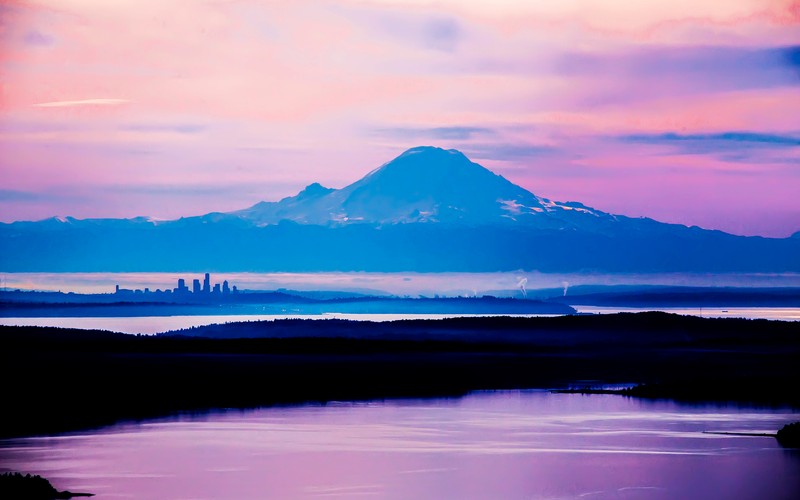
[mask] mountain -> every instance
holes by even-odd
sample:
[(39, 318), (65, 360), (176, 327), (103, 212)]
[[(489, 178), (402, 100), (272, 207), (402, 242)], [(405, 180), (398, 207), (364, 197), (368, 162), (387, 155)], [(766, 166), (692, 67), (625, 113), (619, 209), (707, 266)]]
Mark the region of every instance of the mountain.
[(800, 237), (781, 239), (737, 236), (716, 231), (606, 213), (576, 202), (556, 202), (536, 195), (473, 162), (458, 151), (417, 146), (342, 189), (326, 188), (315, 182), (294, 196), (275, 202), (261, 202), (242, 210), (163, 221), (142, 217), (130, 219), (96, 219), (52, 218), (41, 221), (0, 224), (0, 271), (301, 271), (481, 271), (536, 270), (548, 272), (800, 272)]
[(467, 225), (520, 224), (541, 228), (561, 228), (596, 225), (599, 219), (614, 220), (614, 216), (586, 207), (579, 203), (558, 203), (537, 196), (470, 160), (459, 151), (428, 147), (416, 147), (407, 151), (354, 183), (338, 190), (324, 187), (317, 183), (311, 184), (297, 195), (277, 202), (264, 202), (230, 214), (263, 226), (286, 220), (304, 224), (339, 225), (358, 223), (387, 224), (432, 222)]

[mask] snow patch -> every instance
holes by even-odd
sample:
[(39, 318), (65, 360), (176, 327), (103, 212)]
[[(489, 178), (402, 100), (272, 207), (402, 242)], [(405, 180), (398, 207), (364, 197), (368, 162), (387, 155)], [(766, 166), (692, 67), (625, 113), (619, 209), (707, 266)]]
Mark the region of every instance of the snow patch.
[(363, 221), (365, 217), (351, 217), (344, 213), (337, 214), (331, 214), (331, 220), (335, 222), (343, 223), (352, 222)]
[(501, 204), (501, 209), (505, 210), (511, 214), (516, 215), (532, 214), (537, 213), (542, 213), (544, 210), (538, 207), (532, 207), (518, 203), (516, 200), (504, 200), (500, 199), (496, 200)]
[(522, 208), (528, 208), (523, 205), (516, 202), (516, 200), (501, 200), (503, 199), (497, 201), (501, 204), (501, 208), (513, 214), (519, 214), (522, 212)]
[(561, 210), (566, 211), (573, 211), (592, 215), (596, 217), (600, 217), (600, 214), (592, 210), (585, 207), (573, 206), (541, 198), (540, 201), (547, 211), (550, 212)]

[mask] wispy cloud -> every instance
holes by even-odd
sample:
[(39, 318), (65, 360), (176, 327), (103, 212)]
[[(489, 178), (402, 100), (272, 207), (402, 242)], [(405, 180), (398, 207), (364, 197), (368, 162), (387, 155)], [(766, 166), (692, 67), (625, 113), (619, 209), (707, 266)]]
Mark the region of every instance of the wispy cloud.
[[(754, 165), (779, 165), (790, 166), (792, 172), (800, 158), (800, 135), (779, 134), (742, 131), (729, 131), (717, 133), (695, 134), (662, 133), (658, 134), (632, 134), (619, 137), (620, 141), (629, 144), (640, 144), (668, 148), (658, 154), (667, 156), (676, 155), (687, 155), (708, 156), (727, 163), (736, 163)], [(755, 175), (761, 171), (742, 171), (735, 170), (726, 172), (739, 175), (744, 174)]]
[[(712, 77), (716, 80), (725, 77), (743, 78), (751, 76), (746, 82), (752, 84), (770, 85), (800, 83), (792, 73), (784, 71), (798, 66), (798, 54), (800, 46), (770, 47), (747, 47), (691, 46), (674, 47), (654, 46), (649, 47), (633, 46), (626, 50), (604, 53), (578, 52), (565, 54), (557, 63), (556, 68), (559, 73), (572, 75), (595, 74), (600, 70), (611, 71), (629, 76), (640, 76), (686, 75), (688, 77)], [(753, 75), (748, 75), (752, 72), (758, 73)]]
[(201, 124), (184, 123), (166, 124), (131, 123), (133, 124), (121, 125), (118, 130), (137, 132), (167, 132), (183, 134), (196, 134), (206, 130), (206, 126)]
[(31, 30), (24, 34), (23, 40), (25, 44), (32, 46), (39, 46), (44, 47), (54, 45), (55, 39), (51, 36), (36, 30)]
[[(683, 96), (716, 94), (724, 92), (765, 90), (800, 86), (800, 46), (770, 47), (731, 47), (697, 46), (669, 47), (659, 46), (634, 46), (615, 51), (599, 52), (577, 52), (564, 54), (558, 57), (550, 70), (556, 75), (585, 82), (576, 95), (582, 95), (577, 101), (581, 108), (615, 105), (633, 105), (643, 102)], [(524, 65), (510, 66), (509, 72), (525, 71), (528, 67)], [(586, 85), (587, 79), (591, 79), (594, 85)], [(534, 71), (542, 71), (533, 66)]]
[(103, 191), (114, 193), (152, 195), (167, 195), (173, 197), (180, 197), (211, 196), (224, 197), (250, 195), (255, 193), (259, 193), (262, 186), (255, 186), (252, 184), (237, 184), (233, 183), (213, 185), (203, 184), (189, 184), (178, 186), (171, 184), (154, 184), (123, 184), (103, 186)]
[(786, 65), (794, 70), (797, 74), (799, 81), (800, 79), (800, 46), (792, 46), (794, 47), (789, 47), (783, 50), (782, 54), (785, 61)]
[(366, 29), (372, 36), (391, 39), (395, 42), (405, 46), (410, 45), (432, 50), (450, 53), (454, 52), (462, 41), (465, 35), (465, 28), (460, 19), (452, 15), (441, 12), (406, 11), (397, 8), (391, 9), (349, 5), (339, 5), (335, 10), (356, 25)]
[(763, 148), (791, 148), (800, 147), (800, 136), (740, 131), (731, 131), (727, 132), (704, 134), (684, 134), (672, 133), (650, 134), (634, 134), (624, 135), (620, 137), (623, 142), (668, 145), (676, 146), (689, 153), (697, 153), (712, 152), (721, 150)]
[(467, 126), (444, 126), (440, 127), (394, 127), (373, 129), (373, 132), (378, 135), (388, 137), (404, 140), (430, 139), (441, 140), (468, 140), (478, 135), (490, 135), (496, 132), (492, 129), (483, 127)]
[(127, 99), (107, 98), (93, 98), (95, 99), (72, 100), (47, 102), (34, 104), (35, 107), (64, 107), (87, 106), (109, 106), (125, 104), (129, 102)]
[(16, 190), (0, 189), (0, 202), (32, 202), (41, 200), (43, 198), (40, 194), (32, 192)]
[(465, 145), (463, 149), (466, 154), (477, 159), (484, 159), (506, 161), (526, 160), (543, 156), (555, 154), (559, 152), (559, 148), (547, 145), (541, 145), (525, 143), (480, 143)]

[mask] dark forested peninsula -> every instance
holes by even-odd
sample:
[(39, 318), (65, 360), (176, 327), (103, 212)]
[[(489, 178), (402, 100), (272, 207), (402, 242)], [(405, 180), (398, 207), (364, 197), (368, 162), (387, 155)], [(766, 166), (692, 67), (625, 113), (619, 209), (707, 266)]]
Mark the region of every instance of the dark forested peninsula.
[(604, 384), (649, 384), (650, 391), (643, 396), (713, 401), (727, 401), (800, 406), (796, 386), (800, 348), (800, 323), (741, 319), (708, 319), (657, 313), (592, 316), (567, 316), (548, 318), (460, 318), (441, 320), (411, 320), (379, 323), (336, 320), (291, 320), (214, 325), (154, 336), (140, 336), (94, 331), (33, 327), (0, 327), (0, 376), (4, 382), (1, 437), (54, 433), (141, 419), (219, 408), (245, 408), (279, 404), (406, 397), (457, 396), (475, 390), (598, 386)]

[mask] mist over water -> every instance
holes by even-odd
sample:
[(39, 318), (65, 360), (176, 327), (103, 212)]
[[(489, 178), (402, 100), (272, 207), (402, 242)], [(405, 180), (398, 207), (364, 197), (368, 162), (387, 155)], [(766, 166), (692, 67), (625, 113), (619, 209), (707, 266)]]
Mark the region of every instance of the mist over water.
[[(450, 295), (473, 296), (505, 291), (522, 294), (522, 283), (529, 297), (535, 297), (538, 289), (558, 289), (560, 294), (568, 294), (570, 288), (583, 285), (657, 285), (733, 287), (800, 287), (800, 273), (730, 273), (726, 274), (698, 273), (617, 274), (601, 273), (544, 273), (520, 270), (512, 272), (480, 273), (413, 273), (337, 272), (311, 273), (212, 273), (212, 279), (217, 282), (226, 280), (242, 289), (259, 290), (275, 290), (281, 288), (306, 291), (348, 291), (368, 294), (419, 295)], [(82, 293), (113, 293), (116, 284), (124, 288), (170, 289), (175, 287), (178, 279), (183, 278), (190, 282), (195, 278), (202, 280), (203, 272), (173, 272), (169, 273), (3, 273), (0, 277), (0, 288), (9, 289), (40, 290)]]

